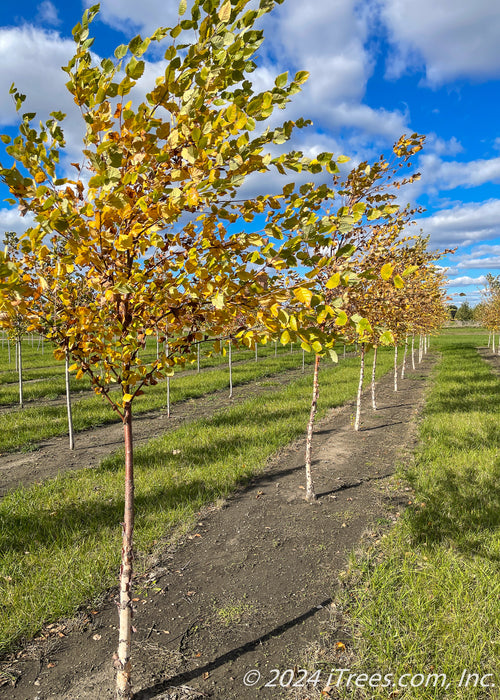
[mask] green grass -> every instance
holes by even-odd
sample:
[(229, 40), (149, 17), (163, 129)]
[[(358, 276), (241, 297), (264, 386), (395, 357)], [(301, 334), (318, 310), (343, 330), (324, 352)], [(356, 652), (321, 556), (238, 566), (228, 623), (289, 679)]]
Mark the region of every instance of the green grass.
[[(499, 698), (500, 616), (500, 382), (474, 348), (475, 344), (485, 345), (485, 335), (473, 328), (444, 334), (433, 346), (442, 350), (442, 360), (434, 375), (420, 428), (420, 444), (412, 464), (401, 470), (401, 474), (411, 485), (415, 492), (399, 523), (381, 541), (352, 562), (344, 601), (353, 630), (355, 661), (350, 668), (359, 673), (393, 673), (395, 678), (407, 673), (445, 673), (450, 686), (407, 688), (396, 697), (427, 699), (435, 698), (466, 699)], [(497, 688), (457, 687), (465, 668), (468, 673), (495, 674), (485, 682), (495, 683)], [(387, 689), (358, 691), (355, 698), (387, 698)]]
[[(65, 396), (64, 363), (53, 359), (50, 346), (42, 359), (39, 351), (33, 348), (24, 340), (23, 347), (23, 386), (24, 402), (27, 403), (44, 398), (50, 399)], [(7, 369), (0, 370), (0, 405), (6, 406), (19, 403), (18, 374), (14, 368), (14, 358), (9, 366), (7, 362)], [(295, 345), (291, 354), (288, 346), (284, 348), (280, 345), (275, 352), (274, 344), (258, 347), (258, 362), (268, 358), (280, 357), (292, 354), (298, 363), (301, 350)], [(227, 366), (227, 356), (220, 354), (200, 355), (200, 369)], [(232, 358), (234, 364), (241, 362), (255, 361), (255, 350), (241, 349), (233, 349)], [(72, 376), (70, 382), (70, 388), (72, 392), (91, 392), (92, 390), (88, 377), (77, 380)], [(195, 372), (197, 368), (196, 360), (184, 368), (180, 366), (176, 368), (177, 372), (185, 370)], [(148, 355), (144, 355), (145, 359), (153, 360), (156, 355), (156, 348), (152, 348), (150, 340), (148, 348)], [(212, 345), (208, 344), (204, 351), (212, 350)], [(42, 366), (37, 366), (42, 360), (46, 364)], [(27, 383), (32, 380), (37, 382)]]
[[(121, 530), (120, 523), (123, 517), (123, 453), (105, 459), (99, 468), (67, 473), (44, 484), (10, 492), (0, 504), (0, 652), (10, 649), (20, 640), (36, 633), (42, 625), (74, 612), (80, 604), (91, 599), (116, 582), (119, 563)], [(135, 538), (140, 569), (147, 555), (176, 528), (191, 525), (197, 511), (205, 505), (228, 496), (235, 487), (263, 469), (268, 458), (279, 449), (304, 434), (310, 409), (311, 377), (303, 377), (282, 388), (217, 413), (209, 420), (199, 420), (152, 441), (135, 451), (137, 512)], [(340, 405), (355, 395), (360, 362), (353, 357), (335, 368), (326, 363), (321, 372), (321, 386), (318, 415), (322, 416), (329, 407)], [(392, 366), (392, 352), (380, 352), (378, 377)]]
[[(53, 405), (47, 404), (9, 412), (0, 415), (0, 452), (25, 449), (53, 436), (66, 434), (68, 430), (66, 409), (65, 405)], [(171, 404), (190, 399), (197, 398), (229, 387), (229, 377), (228, 370), (226, 366), (198, 374), (194, 373), (171, 379)], [(267, 357), (265, 361), (240, 363), (233, 366), (233, 386), (237, 386), (295, 369), (302, 366), (302, 357), (297, 353)], [(75, 432), (118, 421), (116, 414), (102, 397), (93, 395), (74, 402), (72, 408), (74, 428)], [(155, 386), (147, 388), (144, 395), (137, 398), (134, 402), (134, 414), (138, 415), (153, 410), (165, 408), (167, 400), (166, 383), (162, 382)], [(311, 364), (314, 358), (311, 354), (306, 354), (306, 364)]]

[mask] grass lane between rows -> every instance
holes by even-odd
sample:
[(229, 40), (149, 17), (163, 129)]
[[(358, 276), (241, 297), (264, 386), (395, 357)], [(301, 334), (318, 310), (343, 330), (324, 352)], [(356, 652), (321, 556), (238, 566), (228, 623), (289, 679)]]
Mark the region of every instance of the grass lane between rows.
[[(31, 449), (43, 440), (55, 436), (68, 434), (68, 426), (66, 408), (65, 404), (43, 404), (41, 405), (4, 413), (0, 417), (0, 452)], [(199, 374), (195, 373), (172, 378), (170, 394), (171, 404), (197, 398), (229, 387), (229, 374), (225, 365)], [(297, 353), (266, 357), (265, 361), (237, 363), (233, 367), (233, 387), (302, 367), (302, 356)], [(120, 419), (102, 397), (92, 394), (73, 402), (72, 411), (74, 429), (76, 433), (80, 431), (111, 423), (115, 423)], [(134, 414), (139, 415), (151, 411), (165, 408), (167, 404), (167, 395), (166, 382), (162, 381), (156, 385), (146, 389), (144, 395), (134, 400)], [(305, 363), (311, 365), (314, 359), (311, 354), (306, 354)]]
[[(414, 488), (410, 503), (393, 529), (374, 546), (352, 560), (344, 585), (345, 594), (341, 603), (351, 623), (355, 661), (350, 666), (352, 674), (390, 674), (396, 684), (403, 675), (406, 687), (369, 687), (365, 678), (364, 687), (348, 688), (342, 680), (333, 697), (380, 698), (394, 697), (401, 698), (473, 700), (499, 697), (500, 619), (500, 381), (474, 347), (485, 343), (485, 336), (464, 328), (458, 335), (448, 332), (432, 344), (442, 352), (442, 360), (434, 374), (432, 386), (428, 392), (420, 433), (419, 447), (411, 464), (401, 468), (398, 474)], [(335, 658), (335, 635), (333, 631), (331, 660)]]
[[(10, 492), (0, 504), (0, 653), (10, 649), (23, 638), (30, 638), (44, 624), (74, 613), (78, 606), (116, 583), (120, 559), (121, 523), (123, 516), (123, 452), (104, 460), (99, 468), (70, 472), (43, 484)], [(196, 420), (135, 450), (137, 513), (135, 535), (138, 569), (158, 542), (172, 535), (172, 528), (190, 526), (197, 511), (205, 505), (228, 496), (235, 487), (262, 470), (271, 454), (304, 434), (310, 410), (311, 378), (306, 376), (292, 382), (284, 388), (273, 390), (216, 413), (210, 419)], [(349, 358), (336, 367), (327, 362), (321, 372), (321, 385), (318, 415), (322, 416), (328, 408), (341, 405), (356, 395), (360, 359)], [(377, 376), (387, 372), (392, 365), (392, 351), (380, 352)]]

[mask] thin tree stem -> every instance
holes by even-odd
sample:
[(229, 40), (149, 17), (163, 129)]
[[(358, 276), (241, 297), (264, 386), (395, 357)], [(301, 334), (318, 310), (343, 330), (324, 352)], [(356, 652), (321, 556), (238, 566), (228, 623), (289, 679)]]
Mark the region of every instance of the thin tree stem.
[(305, 463), (306, 475), (306, 499), (308, 502), (312, 502), (316, 500), (311, 470), (312, 439), (313, 435), (314, 421), (317, 408), (317, 404), (319, 393), (319, 381), (318, 377), (319, 373), (320, 356), (316, 355), (315, 359), (313, 379), (313, 390), (310, 414), (307, 431)]
[(377, 410), (376, 401), (376, 389), (375, 385), (376, 375), (377, 351), (377, 345), (374, 345), (374, 351), (372, 369), (371, 386), (372, 406), (373, 410)]
[(361, 406), (361, 397), (362, 393), (364, 376), (365, 360), (365, 344), (361, 342), (360, 358), (361, 356), (360, 367), (360, 372), (358, 388), (356, 406), (356, 414), (354, 426), (354, 430), (358, 431), (360, 426)]
[(66, 396), (67, 412), (68, 420), (69, 440), (69, 444), (70, 450), (74, 450), (74, 436), (72, 416), (71, 398), (70, 391), (70, 385), (69, 362), (69, 352), (70, 351), (66, 350), (65, 359), (65, 376)]
[(232, 341), (230, 338), (229, 342), (228, 353), (229, 375), (229, 385), (230, 387), (229, 398), (232, 398), (233, 394), (232, 370)]
[(115, 658), (116, 678), (116, 700), (128, 700), (132, 697), (131, 684), (131, 661), (130, 657), (132, 624), (132, 592), (131, 587), (133, 571), (133, 540), (134, 518), (134, 483), (133, 460), (132, 414), (131, 403), (126, 403), (124, 409), (125, 476), (125, 501), (120, 575), (119, 632), (119, 638), (118, 651)]
[(19, 404), (22, 409), (24, 405), (23, 396), (23, 391), (22, 368), (22, 352), (21, 339), (19, 338), (17, 342), (17, 363), (18, 371), (19, 393)]
[(406, 364), (408, 345), (408, 336), (405, 336), (404, 354), (401, 372), (401, 379), (404, 379), (406, 370)]
[(398, 392), (398, 347), (396, 343), (394, 350), (394, 391)]

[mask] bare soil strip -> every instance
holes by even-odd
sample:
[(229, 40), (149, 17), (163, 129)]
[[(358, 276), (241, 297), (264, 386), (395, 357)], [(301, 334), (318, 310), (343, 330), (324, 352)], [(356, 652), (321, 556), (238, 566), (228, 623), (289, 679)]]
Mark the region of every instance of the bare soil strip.
[[(56, 476), (62, 472), (71, 470), (97, 466), (103, 458), (120, 449), (123, 443), (123, 424), (119, 422), (80, 432), (75, 435), (75, 450), (70, 452), (67, 436), (55, 437), (41, 443), (38, 448), (29, 452), (0, 454), (0, 497), (8, 491), (21, 485), (27, 486)], [(228, 398), (229, 389), (211, 393), (199, 398), (172, 404), (170, 419), (166, 414), (166, 409), (149, 412), (134, 417), (134, 444), (139, 445), (169, 430), (175, 429), (185, 422), (212, 415), (216, 410), (229, 406), (255, 395), (275, 390), (304, 375), (300, 369), (283, 372), (265, 377), (257, 382), (235, 386), (232, 399)], [(306, 365), (306, 374), (312, 369)]]
[[(394, 520), (405, 503), (392, 495), (387, 482), (398, 461), (415, 446), (416, 418), (422, 406), (425, 383), (435, 359), (430, 356), (400, 384), (400, 391), (395, 395), (390, 372), (378, 384), (378, 412), (371, 411), (367, 392), (360, 433), (352, 431), (353, 403), (333, 411), (317, 426), (314, 441), (314, 469), (319, 501), (310, 505), (304, 501), (304, 440), (295, 443), (275, 457), (265, 473), (237, 493), (223, 506), (200, 513), (197, 528), (164, 553), (154, 569), (136, 584), (135, 638), (133, 648), (133, 679), (137, 700), (207, 697), (223, 700), (281, 697), (280, 687), (263, 687), (273, 678), (272, 669), (293, 669), (306, 645), (318, 637), (321, 622), (329, 616), (334, 583), (349, 554), (380, 516), (387, 519), (387, 504), (392, 504)], [(13, 682), (0, 688), (0, 697), (12, 700), (107, 700), (114, 697), (111, 657), (117, 644), (115, 590), (104, 596), (102, 606), (83, 610), (79, 619), (50, 628), (12, 661), (9, 670)], [(262, 680), (247, 689), (242, 680), (249, 670), (258, 668)], [(97, 446), (105, 433), (92, 432)], [(240, 387), (240, 392), (256, 390), (252, 387)], [(339, 641), (349, 642), (340, 631)], [(154, 435), (164, 428), (157, 425)]]

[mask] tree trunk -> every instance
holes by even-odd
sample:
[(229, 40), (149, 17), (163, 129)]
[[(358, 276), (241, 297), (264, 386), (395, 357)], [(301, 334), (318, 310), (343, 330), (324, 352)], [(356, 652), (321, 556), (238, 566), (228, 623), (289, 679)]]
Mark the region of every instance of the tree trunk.
[(68, 418), (69, 438), (69, 444), (70, 450), (74, 450), (74, 436), (72, 416), (70, 389), (69, 359), (69, 351), (66, 351), (65, 362), (65, 376), (66, 394), (67, 414)]
[(200, 373), (200, 345), (198, 342), (197, 351), (197, 373)]
[(255, 349), (255, 362), (259, 361), (258, 360), (258, 345), (256, 342)]
[(21, 408), (23, 408), (23, 392), (22, 369), (22, 350), (21, 341), (20, 338), (17, 342), (17, 361), (19, 384), (19, 403)]
[(492, 353), (495, 354), (495, 332), (493, 332), (492, 337)]
[(365, 344), (361, 342), (361, 350), (360, 355), (361, 359), (360, 368), (360, 373), (357, 396), (356, 407), (356, 414), (354, 426), (354, 430), (358, 432), (360, 424), (361, 406), (361, 397), (362, 393), (364, 376), (365, 358)]
[(232, 370), (232, 341), (230, 338), (229, 342), (228, 353), (229, 375), (229, 388), (230, 386), (229, 398), (232, 398), (233, 394)]
[(486, 347), (490, 348), (491, 344), (491, 332), (489, 332), (488, 339), (488, 346)]
[(304, 374), (305, 370), (305, 351), (306, 350), (302, 349), (302, 371)]
[(293, 352), (293, 343), (290, 343), (290, 354), (294, 353)]
[(316, 354), (315, 361), (313, 379), (313, 391), (310, 415), (307, 430), (305, 465), (306, 473), (306, 499), (308, 502), (312, 502), (316, 500), (316, 493), (315, 495), (311, 471), (311, 464), (312, 442), (314, 421), (317, 408), (317, 404), (319, 393), (319, 383), (318, 376), (319, 372), (320, 356)]
[(11, 363), (11, 348), (10, 341), (9, 337), (7, 337), (8, 354), (8, 358), (9, 366)]
[(423, 349), (422, 334), (420, 334), (419, 337), (419, 356), (418, 363), (420, 364), (422, 360), (423, 353)]
[[(169, 419), (171, 414), (170, 397), (170, 376), (167, 376), (167, 416)], [(168, 336), (166, 336), (166, 356), (168, 359), (169, 355), (169, 349)]]
[(415, 365), (415, 361), (414, 342), (414, 334), (412, 334), (411, 352), (412, 364), (412, 369), (414, 370), (416, 369)]
[(133, 539), (134, 517), (134, 485), (133, 462), (132, 413), (131, 404), (127, 403), (124, 408), (125, 477), (125, 500), (123, 530), (120, 576), (119, 629), (119, 638), (118, 651), (115, 657), (116, 679), (116, 700), (130, 700), (132, 696), (131, 685), (131, 661), (130, 657), (132, 624), (132, 593), (131, 588), (133, 569)]
[(345, 360), (346, 354), (346, 345), (344, 341), (343, 353), (343, 357)]
[(277, 340), (274, 341), (275, 347), (275, 352), (274, 354), (276, 358), (277, 355)]
[(394, 352), (394, 391), (398, 392), (398, 347), (399, 346), (395, 345)]
[(406, 368), (407, 351), (408, 347), (408, 336), (405, 336), (404, 354), (401, 372), (401, 379), (404, 379)]
[(373, 410), (377, 410), (376, 401), (376, 390), (375, 386), (376, 374), (377, 350), (377, 345), (374, 345), (374, 350), (371, 381), (371, 386), (372, 406)]

